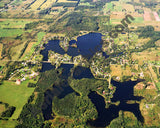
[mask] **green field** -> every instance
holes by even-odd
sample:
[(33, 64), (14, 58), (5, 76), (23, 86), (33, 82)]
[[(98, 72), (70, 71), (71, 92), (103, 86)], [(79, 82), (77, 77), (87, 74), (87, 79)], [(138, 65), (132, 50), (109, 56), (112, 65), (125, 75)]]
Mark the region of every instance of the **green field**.
[(16, 108), (15, 112), (14, 113), (10, 119), (17, 119), (20, 114), (23, 107), (27, 102), (30, 95), (33, 93), (34, 89), (35, 88), (28, 88), (27, 86), (29, 81), (25, 81), (20, 85), (16, 85), (15, 82), (5, 81), (3, 81), (3, 83), (0, 87), (0, 101), (5, 102), (3, 103), (7, 103), (11, 106), (15, 106)]
[(132, 22), (137, 23), (143, 23), (144, 21), (143, 17), (135, 17), (135, 20)]
[(160, 82), (156, 83), (156, 85), (159, 91), (160, 91)]
[(16, 121), (8, 120), (0, 120), (0, 128), (15, 128), (15, 127), (17, 123)]
[(28, 20), (15, 20), (11, 19), (9, 20), (1, 21), (0, 24), (0, 28), (24, 28), (25, 26), (25, 24), (32, 22)]
[(15, 36), (20, 35), (25, 32), (24, 31), (23, 29), (22, 29), (0, 29), (0, 37), (14, 37)]
[(35, 50), (35, 46), (39, 45), (43, 38), (45, 34), (44, 32), (39, 32), (37, 35), (37, 43), (33, 44), (31, 50), (32, 54)]
[(35, 51), (35, 47), (38, 45), (39, 45), (43, 38), (45, 34), (44, 32), (39, 32), (37, 35), (37, 42), (33, 43), (35, 42), (31, 42), (29, 43), (24, 55), (21, 59), (22, 59), (22, 60), (26, 58), (30, 58), (34, 51)]
[(122, 11), (122, 6), (119, 2), (115, 1), (110, 2), (115, 5), (114, 8), (113, 12), (114, 11)]
[(113, 11), (113, 3), (107, 3), (107, 9)]

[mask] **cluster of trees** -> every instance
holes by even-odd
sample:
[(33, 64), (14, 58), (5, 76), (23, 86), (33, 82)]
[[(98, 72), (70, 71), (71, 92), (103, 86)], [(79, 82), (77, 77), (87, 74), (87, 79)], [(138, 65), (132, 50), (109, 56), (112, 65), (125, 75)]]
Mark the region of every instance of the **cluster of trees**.
[(5, 111), (4, 111), (0, 114), (0, 118), (6, 118), (11, 117), (14, 112), (16, 108), (13, 106), (9, 106), (9, 104), (7, 103), (0, 102), (0, 104), (4, 105), (5, 107)]
[(56, 96), (53, 100), (53, 107), (52, 107), (54, 112), (58, 114), (58, 115), (67, 116), (74, 119), (76, 123), (76, 119), (77, 120), (82, 123), (83, 121), (84, 125), (87, 121), (88, 120), (93, 119), (97, 117), (97, 112), (95, 107), (92, 103), (90, 99), (89, 100), (88, 96), (78, 96), (74, 93), (70, 93), (72, 94), (69, 94), (62, 99), (58, 99)]
[(75, 7), (76, 5), (76, 3), (66, 3), (63, 2), (59, 3), (53, 4), (52, 8), (53, 7), (61, 6), (66, 7)]
[(145, 50), (149, 48), (156, 47), (155, 42), (158, 40), (160, 40), (160, 36), (158, 35), (160, 35), (160, 31), (155, 31), (153, 26), (149, 25), (149, 26), (142, 27), (138, 27), (136, 31), (135, 32), (139, 33), (139, 38), (148, 38), (149, 36), (150, 40), (145, 44), (141, 46), (143, 47), (136, 49), (132, 49), (129, 51), (134, 52), (143, 52), (141, 51)]
[(76, 13), (76, 12), (71, 14), (70, 13), (68, 22), (65, 27), (71, 27), (76, 31), (82, 31), (80, 30), (87, 31), (97, 31), (99, 29), (97, 19), (97, 17), (84, 16), (82, 13)]
[[(48, 122), (45, 126), (44, 119), (42, 109), (42, 108), (44, 101), (44, 93), (48, 88), (53, 87), (51, 86), (55, 83), (59, 84), (57, 83), (60, 81), (58, 77), (60, 72), (61, 71), (51, 70), (50, 71), (44, 72), (41, 75), (39, 80), (36, 85), (37, 86), (34, 92), (38, 92), (37, 98), (36, 99), (34, 93), (29, 97), (28, 102), (23, 108), (23, 109), (18, 119), (19, 123), (16, 127), (17, 128), (23, 128), (34, 127), (38, 128), (41, 127), (45, 128), (47, 124), (48, 127)], [(30, 83), (28, 86), (32, 86), (33, 84)]]
[(25, 24), (25, 30), (36, 28), (41, 21), (37, 21), (39, 22), (33, 22)]
[(24, 106), (22, 111), (18, 119), (19, 123), (16, 127), (17, 128), (22, 128), (35, 127), (39, 128), (37, 127), (43, 127), (43, 124), (44, 120), (41, 108), (43, 101), (43, 93), (39, 93), (34, 105), (32, 102), (34, 98), (33, 97), (33, 96), (30, 97), (27, 104)]

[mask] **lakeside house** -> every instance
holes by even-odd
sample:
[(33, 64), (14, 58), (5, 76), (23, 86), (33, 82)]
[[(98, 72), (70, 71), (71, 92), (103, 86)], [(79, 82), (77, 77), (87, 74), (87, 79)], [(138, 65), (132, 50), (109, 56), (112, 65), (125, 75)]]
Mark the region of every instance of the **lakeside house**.
[(20, 85), (21, 84), (21, 80), (19, 79), (17, 79), (16, 82), (17, 85)]

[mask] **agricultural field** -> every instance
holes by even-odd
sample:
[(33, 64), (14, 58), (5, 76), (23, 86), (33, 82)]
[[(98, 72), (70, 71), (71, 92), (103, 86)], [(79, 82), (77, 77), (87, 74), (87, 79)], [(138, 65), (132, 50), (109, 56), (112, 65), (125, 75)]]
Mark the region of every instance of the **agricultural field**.
[[(142, 114), (144, 118), (144, 125), (148, 126), (149, 127), (153, 126), (154, 125), (156, 127), (160, 126), (159, 125), (159, 111), (160, 107), (157, 105), (160, 103), (156, 102), (156, 95), (157, 97), (156, 89), (144, 89), (146, 90), (140, 89), (134, 89), (134, 95), (137, 96), (142, 96), (143, 98), (140, 103), (140, 109)], [(157, 100), (158, 102), (158, 99)]]
[(4, 104), (0, 104), (0, 116), (4, 110), (5, 112), (5, 105)]
[(160, 63), (160, 55), (159, 54), (160, 48), (157, 48), (157, 50), (153, 49), (155, 48), (151, 48), (149, 49), (139, 53), (133, 53), (132, 56), (133, 59), (137, 59), (138, 60), (140, 65), (144, 64), (142, 63), (145, 62), (149, 62), (153, 63), (157, 62), (155, 63)]
[(13, 128), (17, 125), (17, 121), (13, 120), (15, 121), (11, 120), (0, 120), (0, 127), (3, 128)]
[(29, 59), (30, 59), (31, 56), (35, 50), (35, 47), (40, 44), (40, 43), (45, 35), (45, 33), (43, 32), (39, 32), (37, 35), (37, 42), (29, 42), (29, 43), (22, 57), (21, 58), (22, 60)]
[(90, 4), (91, 3), (85, 2), (86, 3), (81, 2), (80, 1), (79, 6), (94, 6)]
[(77, 0), (74, 1), (70, 0), (72, 1), (68, 0), (58, 0), (58, 3), (77, 3), (78, 0), (76, 1)]
[(0, 29), (0, 33), (1, 31), (0, 36), (1, 37), (17, 37), (15, 36), (20, 35), (24, 33), (24, 30), (22, 29)]
[(3, 48), (3, 44), (0, 43), (0, 58), (3, 56), (1, 56)]
[(121, 65), (111, 65), (111, 76), (117, 76), (121, 79), (123, 76), (131, 76), (132, 75), (131, 70), (131, 68), (127, 66), (125, 69), (122, 69)]
[(159, 91), (160, 91), (160, 82), (156, 83), (156, 85)]
[(134, 6), (130, 4), (122, 4), (123, 9), (125, 9), (127, 13), (133, 14), (131, 13), (135, 12)]
[(112, 11), (118, 12), (122, 12), (123, 7), (122, 6), (120, 3), (121, 2), (115, 1), (110, 2), (113, 4), (114, 8), (114, 10)]
[(29, 7), (33, 10), (39, 10), (40, 6), (46, 1), (44, 0), (37, 0)]
[(57, 1), (55, 0), (48, 0), (39, 8), (44, 9), (45, 9), (51, 6), (53, 6), (51, 5)]
[(25, 43), (21, 43), (23, 44), (20, 44), (14, 47), (11, 47), (10, 51), (10, 55), (12, 60), (18, 60), (22, 50), (23, 50), (23, 49), (25, 45)]
[(17, 119), (20, 114), (23, 107), (27, 102), (28, 99), (31, 94), (33, 93), (34, 89), (35, 88), (28, 88), (27, 86), (29, 81), (23, 81), (21, 85), (17, 85), (15, 82), (7, 81), (3, 81), (3, 83), (0, 87), (0, 101), (5, 102), (3, 103), (7, 103), (11, 106), (17, 107), (16, 108), (16, 109), (14, 113), (10, 119)]
[(0, 21), (0, 29), (4, 29), (8, 28), (12, 29), (10, 28), (14, 29), (15, 27), (16, 29), (21, 28), (25, 28), (25, 24), (33, 22), (30, 20), (22, 20), (8, 19), (4, 19), (6, 20)]
[(29, 59), (34, 51), (33, 47), (35, 46), (33, 45), (37, 43), (35, 42), (30, 42), (27, 47), (22, 57), (21, 58), (22, 60)]

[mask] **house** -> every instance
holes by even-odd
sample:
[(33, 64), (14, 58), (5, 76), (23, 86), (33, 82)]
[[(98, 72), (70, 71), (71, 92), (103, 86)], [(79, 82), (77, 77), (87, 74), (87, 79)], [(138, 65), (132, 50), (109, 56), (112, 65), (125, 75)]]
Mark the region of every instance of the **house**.
[(143, 79), (144, 75), (142, 71), (140, 74), (139, 72), (140, 77), (142, 77)]
[(21, 80), (19, 79), (17, 79), (16, 82), (17, 85), (20, 85), (21, 84)]

